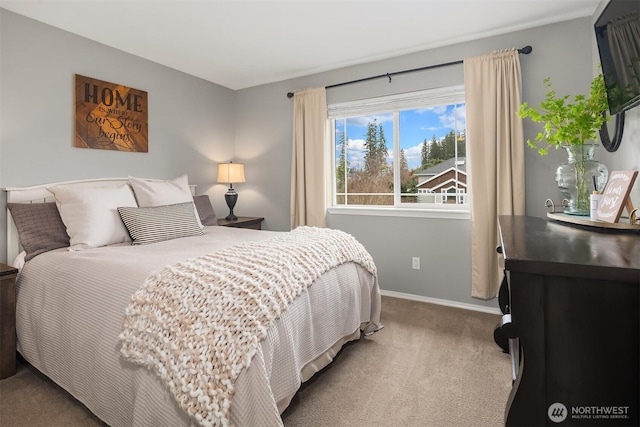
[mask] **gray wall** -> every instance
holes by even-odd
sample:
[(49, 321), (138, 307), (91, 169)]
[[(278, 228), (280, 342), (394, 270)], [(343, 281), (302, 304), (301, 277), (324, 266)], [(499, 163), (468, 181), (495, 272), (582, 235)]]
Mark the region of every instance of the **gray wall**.
[[(129, 175), (168, 178), (187, 172), (200, 193), (209, 193), (218, 213), (225, 213), (224, 186), (215, 184), (215, 164), (232, 159), (245, 162), (247, 183), (236, 185), (240, 196), (235, 212), (240, 215), (265, 216), (265, 229), (288, 230), (292, 121), (292, 102), (285, 94), (296, 89), (328, 85), (358, 78), (456, 60), (505, 48), (533, 45), (533, 54), (521, 57), (524, 99), (535, 105), (544, 98), (543, 78), (550, 76), (557, 90), (563, 93), (585, 92), (593, 75), (594, 54), (591, 18), (586, 18), (432, 50), (234, 92), (230, 90), (0, 9), (0, 109), (0, 187), (29, 185), (60, 180)], [(496, 308), (495, 301), (482, 301), (470, 298), (470, 225), (468, 220), (330, 215), (329, 225), (352, 233), (369, 249), (378, 265), (381, 287), (386, 290)], [(145, 155), (73, 148), (73, 77), (76, 73), (129, 86), (149, 92), (149, 152)], [(328, 102), (339, 102), (463, 83), (462, 65), (394, 77), (391, 85), (384, 79), (328, 90)], [(554, 152), (542, 159), (532, 150), (526, 150), (526, 207), (528, 215), (545, 216), (544, 199), (560, 199), (552, 174), (564, 158), (563, 152)], [(612, 155), (600, 148), (596, 155), (612, 169), (640, 169), (640, 149), (639, 138), (640, 108), (634, 109), (628, 120), (621, 149)], [(0, 243), (6, 240), (4, 208), (0, 210)], [(412, 256), (420, 256), (422, 263), (420, 271), (410, 269)], [(535, 125), (525, 122), (526, 137), (533, 138), (537, 130)], [(5, 247), (0, 244), (0, 259), (5, 259)]]
[[(223, 197), (225, 186), (215, 184), (218, 162), (233, 159), (234, 121), (234, 91), (188, 75), (7, 11), (0, 9), (0, 171), (0, 187), (34, 185), (48, 182), (100, 177), (134, 176), (160, 178), (171, 178), (187, 172), (199, 194), (209, 193), (217, 211), (223, 212), (226, 208)], [(77, 148), (73, 147), (74, 131), (74, 73), (148, 91), (149, 153), (133, 153)], [(0, 191), (0, 260), (5, 260), (6, 222), (5, 208), (6, 194)]]
[[(289, 168), (291, 157), (292, 101), (285, 96), (286, 92), (309, 87), (324, 86), (373, 75), (453, 61), (510, 47), (534, 46), (533, 54), (521, 56), (524, 100), (536, 105), (544, 99), (543, 78), (551, 77), (555, 88), (561, 93), (574, 94), (587, 91), (594, 72), (593, 28), (591, 17), (566, 22), (426, 51), (414, 54), (238, 91), (236, 101), (236, 155), (244, 158), (255, 179), (264, 185), (260, 196), (241, 202), (248, 211), (266, 215), (271, 229), (286, 230), (289, 226), (288, 206)], [(470, 221), (464, 220), (346, 215), (329, 215), (329, 226), (347, 231), (359, 239), (372, 254), (377, 264), (382, 289), (424, 297), (441, 299), (496, 308), (495, 301), (483, 301), (470, 297), (471, 263), (470, 238)], [(328, 103), (353, 100), (463, 83), (463, 71), (462, 65), (396, 76), (391, 83), (383, 79), (329, 89), (327, 93)], [(526, 211), (528, 215), (544, 217), (547, 211), (543, 204), (547, 198), (562, 199), (554, 180), (555, 168), (567, 158), (561, 150), (553, 150), (547, 157), (540, 157), (535, 150), (527, 149), (525, 153), (526, 171)], [(638, 111), (637, 107), (628, 124), (624, 142), (618, 153), (611, 154), (599, 147), (596, 156), (606, 164), (620, 168), (639, 168), (640, 146), (637, 142)], [(525, 121), (525, 138), (534, 138), (539, 126)], [(422, 259), (421, 271), (411, 269), (411, 259), (415, 255)]]

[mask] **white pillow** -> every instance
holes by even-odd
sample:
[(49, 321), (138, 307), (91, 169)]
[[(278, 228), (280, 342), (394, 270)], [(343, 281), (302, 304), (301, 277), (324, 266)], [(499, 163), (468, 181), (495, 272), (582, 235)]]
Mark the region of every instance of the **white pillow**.
[(25, 262), (26, 255), (26, 251), (23, 250), (18, 254), (13, 263), (12, 266), (17, 269), (20, 270), (22, 269), (26, 261)]
[(97, 188), (66, 186), (58, 186), (47, 188), (55, 197), (57, 206), (70, 238), (70, 250), (81, 250), (113, 244), (132, 241), (117, 211), (117, 207), (136, 207), (137, 205), (133, 192), (127, 184), (116, 187), (101, 187)]
[[(194, 203), (190, 188), (189, 187), (187, 173), (171, 180), (157, 181), (142, 179), (129, 176), (129, 182), (134, 192), (139, 207), (153, 207), (169, 205), (188, 202)], [(197, 214), (195, 215), (199, 226), (204, 228)], [(193, 204), (194, 212), (196, 212), (196, 206)]]

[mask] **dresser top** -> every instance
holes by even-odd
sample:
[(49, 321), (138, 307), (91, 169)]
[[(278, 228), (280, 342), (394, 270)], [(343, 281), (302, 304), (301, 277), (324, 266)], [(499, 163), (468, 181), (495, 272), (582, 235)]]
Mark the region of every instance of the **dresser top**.
[(560, 223), (542, 218), (523, 216), (498, 216), (502, 249), (505, 260), (505, 266), (508, 270), (532, 273), (549, 274), (572, 277), (599, 278), (619, 281), (640, 283), (640, 235), (634, 233), (606, 232)]

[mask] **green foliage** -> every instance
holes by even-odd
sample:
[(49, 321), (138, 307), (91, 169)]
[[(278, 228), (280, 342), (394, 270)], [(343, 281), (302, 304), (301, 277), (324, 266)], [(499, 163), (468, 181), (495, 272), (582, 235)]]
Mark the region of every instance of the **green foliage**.
[[(386, 137), (384, 133), (383, 126), (375, 120), (368, 122), (366, 134), (364, 136), (364, 165), (352, 167), (349, 163), (347, 153), (348, 143), (343, 133), (337, 145), (340, 149), (339, 156), (336, 163), (336, 193), (348, 192), (348, 202), (345, 196), (337, 196), (337, 204), (364, 205), (394, 205), (394, 168), (388, 161), (389, 156)], [(454, 157), (457, 145), (458, 157), (465, 157), (465, 133), (457, 134), (452, 129), (442, 140), (437, 140), (435, 134), (431, 141), (424, 140), (421, 153), (423, 164), (415, 170), (410, 170), (405, 150), (401, 149), (399, 154), (400, 172), (400, 190), (403, 203), (416, 203), (418, 198), (406, 195), (418, 192), (418, 177), (413, 175), (416, 171)]]
[(552, 87), (550, 78), (544, 79), (544, 83), (548, 90), (544, 100), (537, 109), (529, 106), (526, 102), (519, 107), (518, 114), (521, 118), (528, 118), (537, 123), (544, 123), (543, 131), (537, 134), (535, 141), (542, 142), (546, 140), (546, 145), (541, 147), (534, 141), (527, 140), (527, 144), (532, 148), (537, 149), (540, 155), (548, 155), (548, 148), (552, 146), (559, 147), (563, 145), (581, 145), (596, 138), (599, 130), (608, 118), (608, 107), (606, 90), (603, 75), (599, 74), (592, 82), (588, 99), (585, 95), (575, 95), (573, 102), (569, 101), (569, 95), (558, 97)]
[(466, 137), (464, 133), (457, 134), (453, 129), (441, 140), (437, 140), (434, 134), (430, 143), (425, 139), (423, 143), (420, 169), (424, 169), (454, 157), (456, 157), (456, 144), (457, 146), (457, 156), (458, 158), (466, 156)]
[(421, 149), (421, 165), (425, 165), (428, 163), (429, 157), (429, 144), (425, 138), (424, 140)]
[(372, 174), (376, 174), (381, 170), (385, 168), (388, 155), (386, 143), (386, 138), (384, 134), (382, 124), (377, 127), (377, 122), (374, 118), (374, 121), (368, 123), (367, 132), (364, 146), (365, 150), (365, 172)]
[(340, 144), (340, 155), (337, 167), (336, 168), (336, 174), (337, 184), (336, 188), (337, 192), (341, 193), (345, 191), (345, 179), (348, 173), (349, 169), (349, 163), (347, 159), (346, 152), (347, 144), (345, 139), (345, 135), (346, 134), (342, 133), (339, 144)]

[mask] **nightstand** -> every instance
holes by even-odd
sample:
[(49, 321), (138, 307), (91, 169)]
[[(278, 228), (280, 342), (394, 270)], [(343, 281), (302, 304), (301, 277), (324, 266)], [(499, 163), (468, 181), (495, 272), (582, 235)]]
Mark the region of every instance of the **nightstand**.
[(243, 228), (261, 230), (261, 224), (264, 218), (260, 217), (239, 217), (235, 220), (218, 219), (217, 221), (219, 226), (223, 226), (239, 228)]
[(15, 327), (16, 323), (16, 304), (15, 281), (18, 271), (16, 268), (0, 263), (0, 380), (9, 377), (16, 373), (16, 332)]

